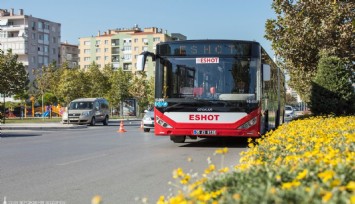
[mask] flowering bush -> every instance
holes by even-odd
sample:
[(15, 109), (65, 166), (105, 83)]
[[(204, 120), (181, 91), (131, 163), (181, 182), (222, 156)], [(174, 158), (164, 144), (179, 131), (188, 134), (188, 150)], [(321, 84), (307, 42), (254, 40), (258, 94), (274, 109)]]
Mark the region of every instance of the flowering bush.
[[(274, 132), (270, 132), (261, 138), (254, 140), (249, 140), (249, 151), (243, 152), (239, 163), (231, 173), (227, 167), (217, 169), (214, 164), (209, 164), (201, 178), (186, 173), (181, 169), (174, 170), (173, 176), (183, 187), (175, 196), (167, 198), (161, 196), (157, 203), (280, 203), (346, 203), (355, 204), (355, 116), (347, 117), (316, 117), (303, 120), (297, 120), (281, 126)], [(221, 154), (223, 159), (223, 155), (228, 153), (228, 148), (216, 150), (215, 154)]]

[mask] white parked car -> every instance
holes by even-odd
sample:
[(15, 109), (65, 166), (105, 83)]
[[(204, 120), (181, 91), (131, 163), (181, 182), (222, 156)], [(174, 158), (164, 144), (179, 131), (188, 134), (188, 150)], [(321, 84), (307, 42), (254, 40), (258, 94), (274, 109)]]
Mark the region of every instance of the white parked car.
[(142, 120), (143, 124), (143, 128), (144, 132), (148, 132), (151, 130), (149, 129), (154, 129), (154, 110), (152, 109), (148, 109), (150, 110), (146, 110), (144, 116)]
[(295, 111), (292, 106), (286, 105), (285, 108), (285, 118), (287, 119), (291, 119), (295, 117)]

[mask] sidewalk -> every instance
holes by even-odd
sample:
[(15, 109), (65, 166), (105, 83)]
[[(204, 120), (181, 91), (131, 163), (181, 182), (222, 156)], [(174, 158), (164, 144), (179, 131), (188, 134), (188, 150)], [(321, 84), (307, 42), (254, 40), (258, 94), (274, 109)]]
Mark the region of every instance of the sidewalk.
[(43, 123), (10, 123), (0, 124), (0, 129), (5, 130), (40, 130), (59, 129), (70, 129), (87, 128), (87, 125), (66, 124), (64, 124), (60, 122), (45, 122)]

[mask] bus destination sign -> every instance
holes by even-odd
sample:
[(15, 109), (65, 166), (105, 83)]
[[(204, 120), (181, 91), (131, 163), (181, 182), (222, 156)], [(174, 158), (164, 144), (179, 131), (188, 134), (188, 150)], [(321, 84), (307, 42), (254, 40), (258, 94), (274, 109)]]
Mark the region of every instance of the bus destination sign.
[(225, 42), (217, 43), (219, 42), (194, 43), (188, 42), (190, 43), (185, 43), (181, 43), (165, 44), (164, 43), (158, 46), (158, 54), (164, 56), (183, 56), (212, 55), (223, 55), (246, 56), (251, 56), (251, 50), (252, 44), (244, 42), (228, 42), (230, 43)]

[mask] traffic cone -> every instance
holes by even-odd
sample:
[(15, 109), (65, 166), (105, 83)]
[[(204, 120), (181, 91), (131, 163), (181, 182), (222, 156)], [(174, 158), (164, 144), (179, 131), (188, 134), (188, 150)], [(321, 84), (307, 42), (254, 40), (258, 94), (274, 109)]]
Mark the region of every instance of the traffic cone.
[(126, 132), (126, 130), (125, 130), (123, 125), (123, 121), (121, 119), (120, 127), (118, 131), (116, 132), (123, 133), (121, 132)]

